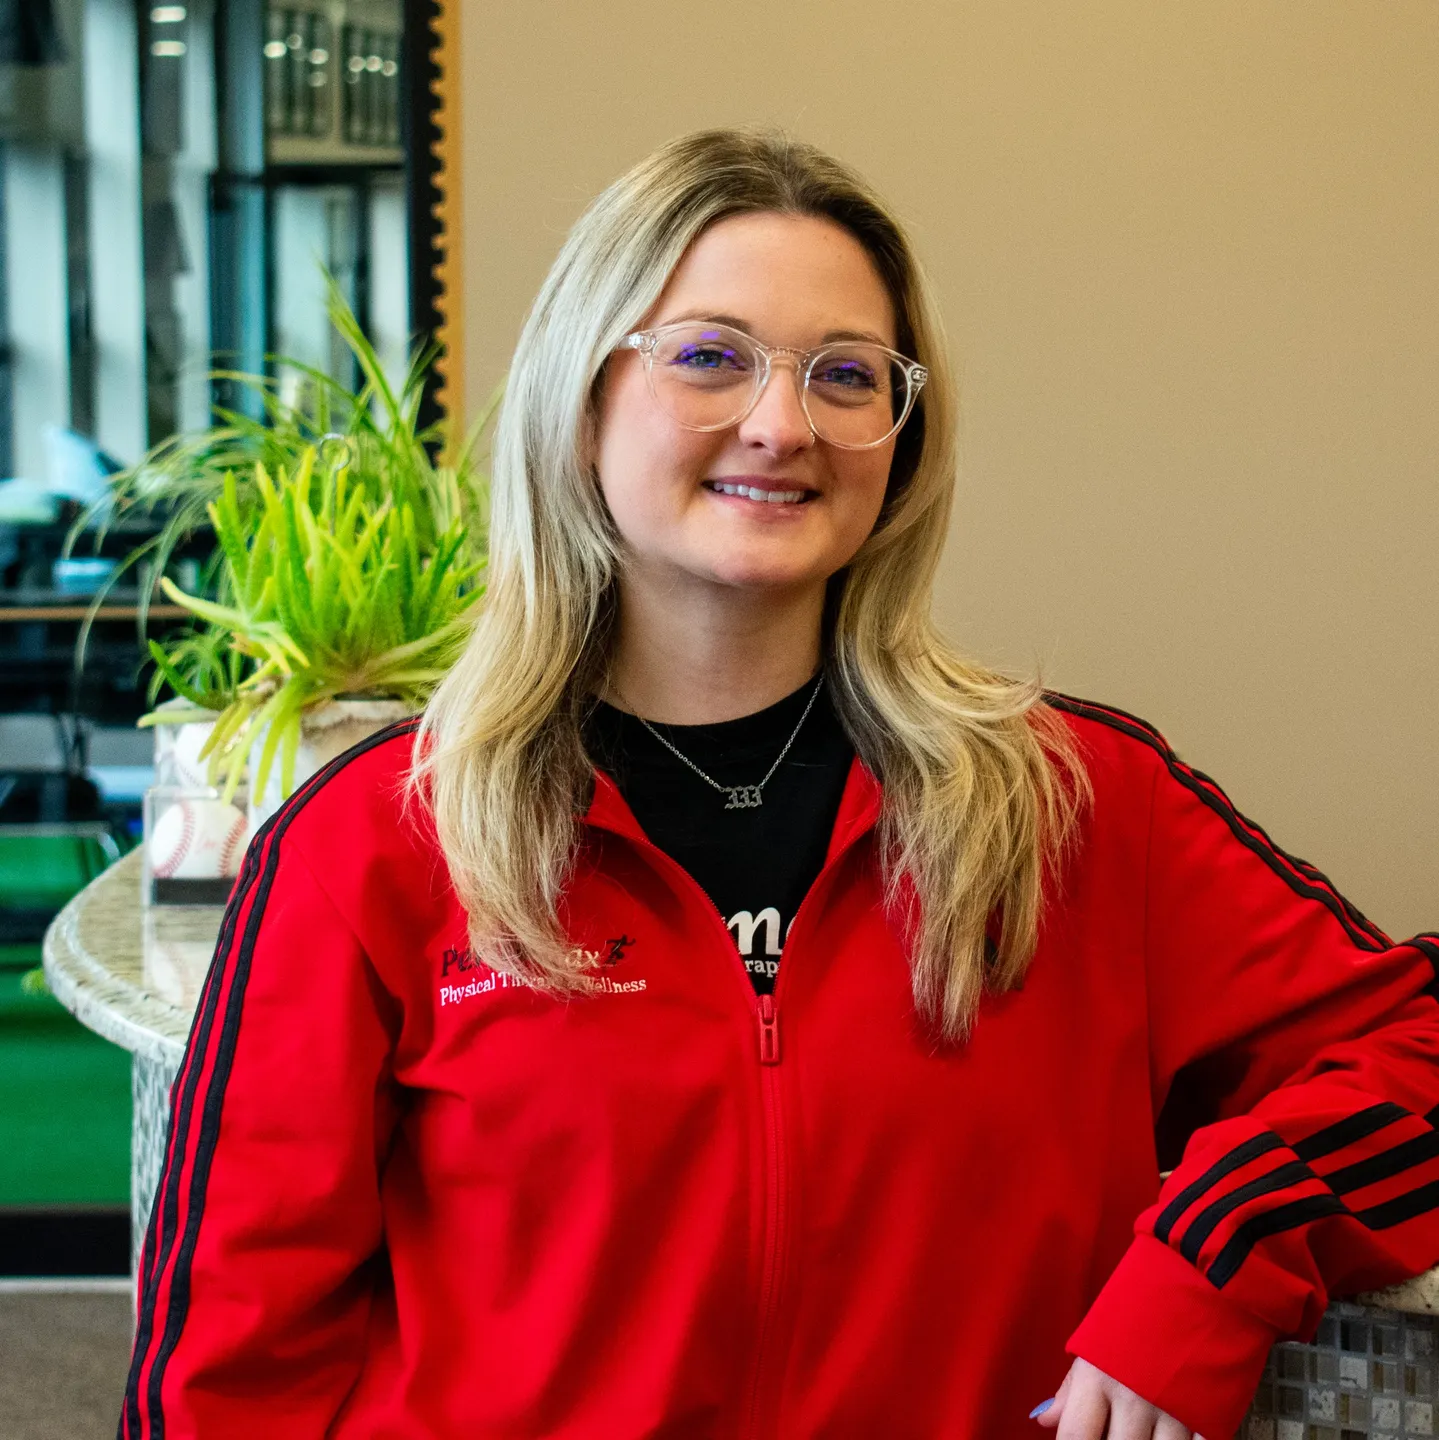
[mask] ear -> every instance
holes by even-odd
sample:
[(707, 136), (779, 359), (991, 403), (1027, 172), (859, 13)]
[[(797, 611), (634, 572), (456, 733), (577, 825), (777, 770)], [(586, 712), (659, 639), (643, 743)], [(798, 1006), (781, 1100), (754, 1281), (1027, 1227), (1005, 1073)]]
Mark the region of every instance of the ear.
[(578, 433), (578, 453), (582, 467), (591, 475), (598, 487), (598, 457), (600, 433), (604, 414), (612, 357), (607, 357), (590, 387)]
[(597, 489), (600, 484), (597, 465), (598, 455), (598, 425), (593, 409), (588, 409), (581, 423), (578, 441), (578, 455), (581, 467), (586, 472)]

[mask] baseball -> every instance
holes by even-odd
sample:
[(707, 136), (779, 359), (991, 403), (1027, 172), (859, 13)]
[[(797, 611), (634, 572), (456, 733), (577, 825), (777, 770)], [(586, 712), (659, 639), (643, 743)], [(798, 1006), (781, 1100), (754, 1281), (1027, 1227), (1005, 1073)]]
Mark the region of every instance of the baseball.
[(244, 815), (238, 808), (219, 800), (181, 799), (170, 806), (159, 816), (148, 839), (148, 854), (152, 876), (165, 879), (195, 879), (237, 876), (248, 837), (248, 826)]
[(214, 727), (212, 722), (192, 722), (179, 725), (157, 727), (163, 737), (157, 747), (157, 765), (169, 773), (163, 783), (190, 788), (208, 788), (211, 784), (209, 773), (210, 756), (200, 759), (200, 751), (210, 738)]

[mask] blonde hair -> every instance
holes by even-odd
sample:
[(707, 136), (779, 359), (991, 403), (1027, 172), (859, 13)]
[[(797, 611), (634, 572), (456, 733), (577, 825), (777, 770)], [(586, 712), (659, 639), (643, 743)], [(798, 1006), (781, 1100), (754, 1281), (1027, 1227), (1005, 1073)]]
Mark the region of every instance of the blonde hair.
[(415, 789), (429, 804), (476, 952), (490, 965), (554, 992), (586, 989), (585, 959), (564, 937), (557, 915), (594, 777), (580, 734), (585, 711), (603, 684), (614, 628), (620, 543), (590, 466), (598, 389), (607, 358), (653, 306), (687, 248), (706, 227), (737, 213), (774, 212), (823, 217), (847, 230), (866, 248), (894, 303), (899, 349), (929, 367), (930, 379), (896, 445), (888, 492), (876, 527), (845, 570), (831, 579), (823, 644), (832, 700), (860, 758), (883, 784), (879, 841), (888, 902), (905, 911), (916, 1007), (947, 1040), (967, 1034), (985, 987), (1003, 991), (1019, 983), (1036, 944), (1043, 891), (1088, 786), (1064, 725), (1043, 703), (1038, 683), (1013, 681), (961, 660), (931, 625), (929, 592), (947, 530), (955, 470), (954, 404), (940, 322), (903, 230), (863, 179), (814, 147), (774, 134), (715, 129), (674, 140), (613, 183), (577, 222), (536, 299), (516, 351), (494, 445), (488, 591), (467, 648), (431, 700), (416, 740)]

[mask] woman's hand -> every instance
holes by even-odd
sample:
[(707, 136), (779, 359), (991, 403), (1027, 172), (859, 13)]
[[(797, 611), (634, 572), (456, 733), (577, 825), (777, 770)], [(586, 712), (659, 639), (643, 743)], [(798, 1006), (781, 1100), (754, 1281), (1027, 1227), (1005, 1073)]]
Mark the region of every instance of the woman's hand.
[(1155, 1407), (1133, 1391), (1083, 1359), (1076, 1359), (1046, 1411), (1035, 1419), (1040, 1426), (1059, 1431), (1055, 1440), (1203, 1440), (1180, 1421)]

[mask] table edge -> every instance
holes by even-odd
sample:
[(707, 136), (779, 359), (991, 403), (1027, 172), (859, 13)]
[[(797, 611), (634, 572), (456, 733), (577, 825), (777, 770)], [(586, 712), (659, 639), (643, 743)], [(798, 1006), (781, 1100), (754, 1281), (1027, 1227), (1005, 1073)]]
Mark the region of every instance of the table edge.
[(98, 889), (128, 883), (134, 886), (138, 909), (141, 860), (138, 850), (107, 868), (67, 903), (47, 929), (42, 944), (44, 974), (50, 989), (60, 1004), (96, 1034), (143, 1058), (176, 1067), (183, 1056), (192, 1019), (155, 995), (117, 977), (83, 947), (78, 938), (78, 923), (87, 903), (93, 901)]

